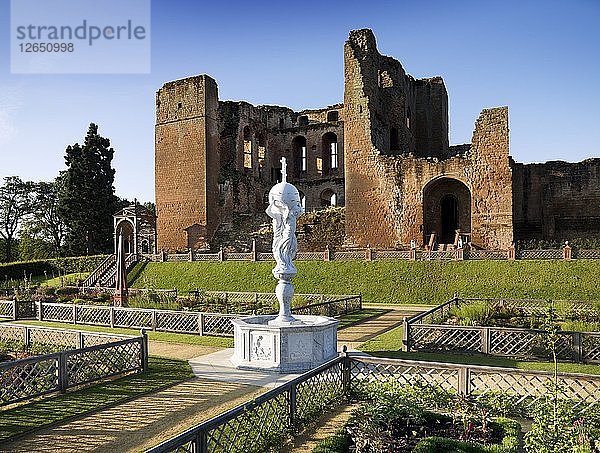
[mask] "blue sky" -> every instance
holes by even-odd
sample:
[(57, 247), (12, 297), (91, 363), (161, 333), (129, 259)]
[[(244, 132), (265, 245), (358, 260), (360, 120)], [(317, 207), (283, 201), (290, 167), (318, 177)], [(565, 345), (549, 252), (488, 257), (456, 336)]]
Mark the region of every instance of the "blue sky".
[(518, 162), (573, 161), (600, 156), (600, 51), (600, 2), (596, 0), (550, 1), (354, 1), (218, 1), (156, 0), (152, 2), (151, 51), (151, 73), (135, 75), (15, 75), (10, 74), (9, 37), (9, 0), (0, 1), (0, 177), (15, 174), (30, 180), (52, 179), (64, 165), (64, 147), (83, 139), (89, 122), (96, 122), (115, 149), (116, 187), (118, 195), (145, 201), (154, 199), (153, 148), (155, 93), (164, 82), (205, 72), (217, 80), (221, 99), (246, 100), (253, 103), (278, 104), (298, 109), (319, 107), (343, 101), (343, 45), (350, 29), (369, 27), (375, 32), (380, 52), (400, 59), (406, 71), (416, 77), (443, 76), (449, 93), (451, 144), (470, 142), (475, 120), (482, 108), (509, 105), (511, 154)]

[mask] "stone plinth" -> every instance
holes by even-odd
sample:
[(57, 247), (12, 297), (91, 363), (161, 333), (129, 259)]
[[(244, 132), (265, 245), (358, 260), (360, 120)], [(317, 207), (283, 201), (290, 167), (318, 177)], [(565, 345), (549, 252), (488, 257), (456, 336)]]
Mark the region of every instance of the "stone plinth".
[(237, 368), (281, 372), (296, 372), (309, 370), (337, 356), (337, 329), (338, 321), (332, 318), (321, 316), (305, 316), (295, 316), (296, 321), (291, 323), (269, 322), (275, 320), (276, 316), (254, 316), (233, 320), (235, 345), (234, 354), (231, 360)]

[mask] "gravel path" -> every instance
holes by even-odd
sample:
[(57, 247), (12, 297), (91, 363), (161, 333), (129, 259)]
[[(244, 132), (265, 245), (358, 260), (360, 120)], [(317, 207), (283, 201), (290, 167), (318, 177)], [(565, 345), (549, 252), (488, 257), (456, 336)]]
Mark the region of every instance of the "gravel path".
[(264, 389), (252, 386), (195, 379), (191, 379), (167, 389), (134, 400), (78, 419), (52, 428), (43, 429), (23, 439), (0, 446), (0, 451), (21, 452), (125, 452), (142, 451), (226, 410), (251, 399), (264, 392)]

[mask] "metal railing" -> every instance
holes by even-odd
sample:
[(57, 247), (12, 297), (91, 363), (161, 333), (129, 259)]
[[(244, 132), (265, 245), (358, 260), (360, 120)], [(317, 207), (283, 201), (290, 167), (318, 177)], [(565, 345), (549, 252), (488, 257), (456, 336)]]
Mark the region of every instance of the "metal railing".
[(25, 350), (35, 346), (51, 347), (64, 350), (8, 362), (0, 363), (0, 406), (14, 403), (58, 391), (64, 393), (69, 388), (119, 375), (146, 370), (148, 362), (148, 348), (147, 337), (144, 333), (139, 337), (88, 332), (0, 323), (0, 340), (22, 345)]
[(338, 357), (313, 370), (308, 372), (293, 380), (267, 392), (250, 401), (196, 426), (169, 440), (147, 451), (152, 453), (178, 451), (184, 451), (200, 453), (213, 452), (268, 451), (269, 447), (276, 445), (283, 435), (290, 430), (298, 429), (317, 415), (342, 400), (347, 389), (347, 374), (343, 369), (343, 357)]

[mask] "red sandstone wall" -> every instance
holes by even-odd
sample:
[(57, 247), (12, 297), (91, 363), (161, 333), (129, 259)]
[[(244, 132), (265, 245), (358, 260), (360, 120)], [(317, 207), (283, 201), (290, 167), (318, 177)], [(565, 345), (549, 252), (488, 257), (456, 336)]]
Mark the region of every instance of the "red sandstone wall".
[(217, 87), (215, 81), (207, 76), (203, 75), (167, 83), (157, 92), (156, 101), (155, 156), (155, 189), (156, 197), (158, 248), (171, 251), (203, 247), (214, 231), (214, 226), (218, 221), (215, 215), (214, 198), (218, 190), (215, 184), (216, 178), (205, 169), (219, 159), (216, 147)]

